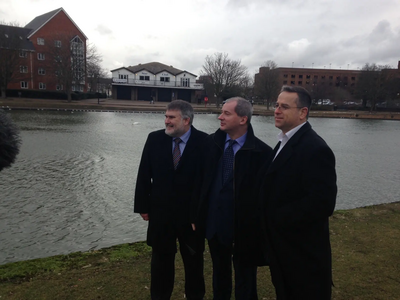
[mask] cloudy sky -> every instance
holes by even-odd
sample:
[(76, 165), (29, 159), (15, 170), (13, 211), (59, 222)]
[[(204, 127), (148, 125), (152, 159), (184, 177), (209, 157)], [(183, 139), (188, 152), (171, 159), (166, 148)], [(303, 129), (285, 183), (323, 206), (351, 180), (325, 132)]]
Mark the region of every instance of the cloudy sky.
[(71, 0), (67, 1), (51, 0), (0, 0), (0, 22), (18, 22), (21, 28), (37, 16), (62, 7), (81, 29), (103, 57), (103, 68), (109, 71), (121, 67), (156, 61), (199, 75), (206, 56), (217, 52), (228, 53), (230, 59), (240, 59), (252, 76), (266, 60), (273, 60), (281, 67), (300, 67), (357, 69), (368, 63), (389, 65), (396, 68), (400, 57), (400, 0), (230, 0), (133, 0), (95, 1)]

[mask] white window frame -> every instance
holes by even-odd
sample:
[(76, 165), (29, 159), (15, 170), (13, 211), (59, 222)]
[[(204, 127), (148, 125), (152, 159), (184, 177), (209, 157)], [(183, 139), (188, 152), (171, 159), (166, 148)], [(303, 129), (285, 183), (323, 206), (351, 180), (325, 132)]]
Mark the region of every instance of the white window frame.
[(44, 90), (46, 89), (46, 84), (41, 82), (39, 82), (39, 89)]
[(19, 57), (23, 58), (27, 58), (27, 51), (21, 50), (19, 53)]
[(128, 75), (126, 74), (117, 74), (120, 76), (117, 78), (121, 79), (125, 79), (128, 80)]
[(21, 65), (20, 68), (20, 73), (28, 73), (28, 66), (25, 66)]
[(44, 38), (37, 38), (37, 45), (45, 45), (45, 41)]
[(54, 41), (55, 47), (60, 48), (61, 48), (62, 43), (61, 42), (60, 40), (56, 40)]
[(63, 85), (57, 84), (56, 86), (56, 90), (59, 91), (59, 90), (63, 90)]
[(26, 81), (21, 81), (20, 84), (21, 88), (24, 89), (28, 89), (28, 82)]
[(41, 75), (45, 75), (46, 73), (45, 69), (43, 68), (39, 68), (38, 70), (38, 74)]
[(45, 60), (45, 54), (43, 53), (37, 53), (37, 56), (38, 60)]

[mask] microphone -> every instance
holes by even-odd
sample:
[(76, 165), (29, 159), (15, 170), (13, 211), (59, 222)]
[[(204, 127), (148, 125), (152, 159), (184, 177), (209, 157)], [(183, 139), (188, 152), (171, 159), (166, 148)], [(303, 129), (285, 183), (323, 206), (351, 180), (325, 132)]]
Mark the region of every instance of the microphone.
[(5, 168), (10, 167), (15, 161), (20, 149), (21, 141), (19, 133), (19, 129), (9, 116), (0, 108), (0, 172)]

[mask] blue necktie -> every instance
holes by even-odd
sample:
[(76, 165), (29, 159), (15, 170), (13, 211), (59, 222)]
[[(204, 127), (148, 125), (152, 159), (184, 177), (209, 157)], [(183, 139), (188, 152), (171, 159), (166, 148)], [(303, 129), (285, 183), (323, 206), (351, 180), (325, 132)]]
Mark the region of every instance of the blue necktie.
[(238, 142), (234, 141), (236, 140), (229, 140), (229, 144), (224, 153), (223, 158), (223, 173), (222, 171), (223, 177), (223, 185), (227, 181), (231, 174), (233, 170), (234, 160), (234, 156), (233, 145)]
[(176, 169), (179, 163), (181, 156), (181, 154), (179, 144), (183, 141), (179, 138), (174, 139), (175, 145), (173, 152), (173, 158), (174, 168)]

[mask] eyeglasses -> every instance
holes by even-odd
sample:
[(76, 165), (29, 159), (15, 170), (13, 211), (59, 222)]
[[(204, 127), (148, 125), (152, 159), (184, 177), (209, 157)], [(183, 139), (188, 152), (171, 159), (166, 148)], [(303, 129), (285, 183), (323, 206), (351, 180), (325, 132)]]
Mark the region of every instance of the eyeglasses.
[(274, 108), (275, 106), (275, 110), (280, 109), (281, 111), (285, 111), (292, 108), (304, 108), (302, 107), (290, 107), (289, 105), (285, 104), (283, 104), (275, 103)]

